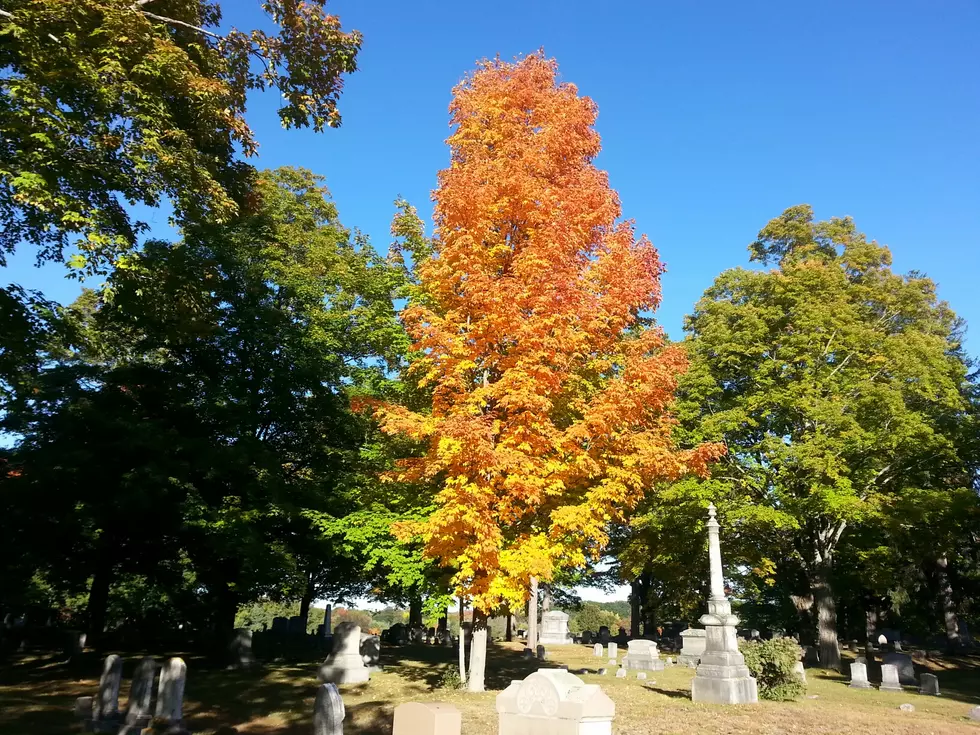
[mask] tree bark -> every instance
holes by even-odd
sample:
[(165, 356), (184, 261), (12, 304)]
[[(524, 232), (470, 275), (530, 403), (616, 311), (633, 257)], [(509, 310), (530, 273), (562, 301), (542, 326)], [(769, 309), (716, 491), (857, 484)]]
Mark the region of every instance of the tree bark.
[(465, 602), (464, 598), (459, 597), (459, 633), (458, 656), (458, 662), (460, 682), (460, 686), (465, 686), (467, 682), (466, 665), (466, 644), (464, 624)]
[(409, 627), (423, 627), (423, 602), (422, 597), (414, 594), (410, 600), (409, 609)]
[(811, 584), (814, 601), (817, 611), (817, 625), (820, 665), (821, 668), (839, 670), (841, 666), (841, 659), (837, 636), (837, 617), (831, 582), (831, 567), (826, 559), (816, 566)]
[(952, 651), (959, 649), (962, 644), (959, 633), (959, 627), (952, 587), (948, 572), (948, 557), (944, 554), (936, 560), (936, 571), (945, 627), (948, 648)]
[(308, 626), (308, 621), (309, 613), (315, 594), (314, 574), (311, 572), (307, 574), (307, 584), (302, 598), (301, 598), (299, 614), (303, 621), (303, 625), (304, 631)]
[(487, 645), (488, 620), (486, 611), (474, 608), (471, 649), (470, 654), (470, 669), (467, 689), (471, 692), (485, 692), (485, 676)]
[(506, 642), (512, 642), (513, 638), (513, 617), (512, 613), (508, 610), (506, 617), (506, 631), (505, 638)]
[(530, 579), (530, 594), (528, 606), (528, 622), (527, 647), (534, 651), (536, 648), (538, 635), (537, 634), (538, 610), (538, 583), (537, 578), (532, 576)]
[(637, 638), (641, 635), (640, 631), (641, 613), (641, 597), (640, 584), (638, 580), (631, 581), (630, 606), (631, 604), (630, 634), (632, 638)]
[(107, 613), (108, 597), (113, 576), (112, 564), (100, 563), (93, 575), (91, 584), (87, 610), (88, 623), (87, 642), (89, 646), (97, 646), (104, 632)]

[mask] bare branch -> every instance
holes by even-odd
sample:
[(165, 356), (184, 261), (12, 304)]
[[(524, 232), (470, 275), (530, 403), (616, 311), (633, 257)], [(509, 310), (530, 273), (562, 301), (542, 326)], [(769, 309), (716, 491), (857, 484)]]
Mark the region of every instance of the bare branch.
[(158, 21), (167, 24), (175, 25), (189, 29), (220, 40), (221, 36), (205, 29), (182, 21), (154, 14), (138, 8), (139, 3), (133, 8), (139, 10), (144, 16)]
[[(12, 19), (14, 18), (13, 14), (7, 11), (0, 9), (0, 16), (6, 17)], [(60, 44), (60, 40), (57, 37), (50, 33), (46, 35), (53, 41)]]

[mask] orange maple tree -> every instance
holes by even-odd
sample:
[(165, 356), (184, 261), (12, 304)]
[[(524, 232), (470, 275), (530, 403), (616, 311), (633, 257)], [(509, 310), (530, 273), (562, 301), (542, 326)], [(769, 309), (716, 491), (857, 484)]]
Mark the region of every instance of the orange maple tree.
[(384, 432), (411, 436), (424, 444), (424, 455), (400, 461), (398, 479), (438, 483), (436, 509), (426, 521), (397, 528), (396, 533), (422, 535), (428, 555), (456, 568), (455, 585), (483, 613), (505, 603), (515, 608), (526, 602), (529, 577), (551, 578), (556, 568), (580, 566), (603, 550), (610, 522), (623, 519), (653, 483), (705, 469), (721, 450), (716, 444), (681, 451), (672, 443), (670, 405), (686, 358), (681, 347), (666, 345), (662, 331), (642, 316), (659, 306), (662, 268), (656, 249), (645, 237), (636, 238), (632, 221), (622, 221), (619, 198), (593, 160), (600, 150), (595, 104), (571, 84), (558, 82), (556, 62), (536, 53), (512, 63), (485, 61), (455, 89), (451, 108), (451, 166), (441, 172), (434, 196), (436, 229), (431, 255), (416, 263), (417, 290), (402, 317), (418, 355), (409, 373), (432, 392), (431, 414), (395, 405), (374, 406)]

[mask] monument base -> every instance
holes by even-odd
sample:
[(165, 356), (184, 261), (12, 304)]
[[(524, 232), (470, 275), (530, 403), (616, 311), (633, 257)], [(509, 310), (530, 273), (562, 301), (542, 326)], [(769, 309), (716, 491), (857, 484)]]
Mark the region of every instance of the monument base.
[(325, 663), (318, 669), (318, 678), (320, 682), (338, 684), (363, 683), (370, 681), (370, 671), (364, 664), (362, 658), (358, 655), (339, 655)]
[(718, 678), (697, 676), (692, 682), (692, 701), (713, 704), (749, 704), (758, 702), (757, 684), (755, 679), (749, 676)]
[(709, 613), (701, 617), (700, 622), (705, 625), (705, 651), (701, 656), (692, 685), (692, 701), (716, 704), (749, 704), (758, 702), (757, 682), (751, 675), (744, 662), (744, 656), (739, 652), (736, 629), (738, 618), (731, 614), (730, 604), (726, 599), (708, 598)]

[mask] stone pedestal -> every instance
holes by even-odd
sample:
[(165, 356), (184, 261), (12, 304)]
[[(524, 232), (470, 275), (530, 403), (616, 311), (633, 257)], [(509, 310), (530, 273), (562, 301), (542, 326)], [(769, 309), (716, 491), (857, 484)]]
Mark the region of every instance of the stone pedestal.
[(513, 681), (509, 687), (496, 697), (496, 708), (499, 718), (498, 735), (611, 735), (615, 706), (611, 699), (596, 685), (587, 685), (575, 675), (561, 669), (543, 669), (530, 675), (522, 681)]
[(361, 683), (369, 681), (370, 677), (370, 670), (365, 666), (360, 649), (360, 640), (361, 634), (360, 627), (355, 624), (345, 621), (336, 626), (333, 637), (333, 650), (321, 666), (318, 672), (318, 679), (322, 682), (338, 684)]
[(541, 621), (541, 629), (539, 637), (539, 642), (545, 644), (569, 644), (573, 642), (568, 632), (568, 624), (569, 616), (564, 612), (553, 610), (543, 614)]
[(742, 704), (758, 702), (757, 684), (745, 664), (743, 655), (739, 652), (736, 629), (739, 619), (731, 613), (730, 603), (725, 596), (722, 572), (718, 523), (715, 518), (715, 508), (710, 504), (708, 526), (711, 593), (708, 602), (708, 613), (699, 619), (705, 627), (705, 648), (692, 683), (692, 701), (716, 704)]

